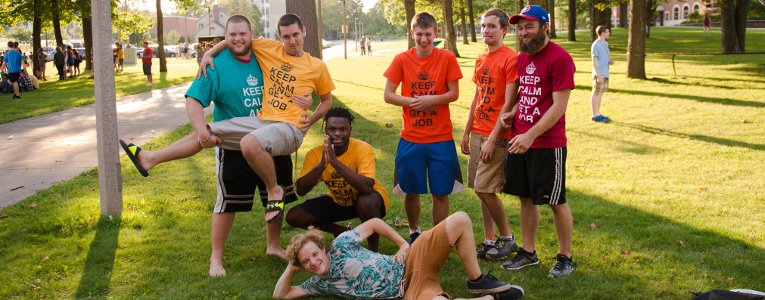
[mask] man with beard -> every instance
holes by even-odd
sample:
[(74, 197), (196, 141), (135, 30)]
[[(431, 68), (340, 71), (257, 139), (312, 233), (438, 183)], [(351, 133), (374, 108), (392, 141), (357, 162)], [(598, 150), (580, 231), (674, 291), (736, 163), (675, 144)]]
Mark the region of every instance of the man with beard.
[[(296, 152), (302, 143), (305, 134), (311, 125), (323, 117), (331, 107), (332, 101), (331, 91), (335, 89), (327, 67), (322, 60), (313, 57), (303, 49), (306, 32), (300, 17), (294, 14), (285, 14), (278, 20), (278, 31), (281, 42), (265, 38), (253, 39), (251, 49), (257, 57), (262, 70), (268, 73), (264, 78), (264, 104), (258, 122), (240, 118), (214, 123), (210, 125), (213, 132), (224, 133), (234, 131), (239, 138), (239, 133), (244, 132), (244, 137), (230, 141), (241, 145), (242, 151), (250, 166), (265, 181), (268, 198), (266, 221), (270, 223), (282, 217), (285, 196), (287, 191), (277, 183), (275, 166), (271, 160), (271, 156), (286, 155)], [(211, 59), (226, 46), (219, 44), (206, 52), (200, 64), (200, 73), (205, 74), (205, 66), (209, 64), (213, 70), (216, 69)], [(312, 103), (311, 92), (315, 92), (319, 95), (320, 101), (312, 115), (307, 112)], [(228, 143), (224, 137), (223, 143)]]
[[(449, 211), (449, 194), (458, 192), (463, 189), (461, 172), (453, 139), (449, 105), (459, 98), (458, 80), (463, 77), (454, 53), (434, 47), (433, 42), (437, 35), (437, 26), (435, 18), (427, 12), (420, 12), (414, 16), (411, 22), (410, 31), (416, 46), (396, 56), (384, 74), (387, 80), (384, 92), (384, 99), (386, 103), (402, 107), (403, 123), (395, 160), (394, 194), (403, 194), (410, 232), (409, 243), (413, 243), (420, 233), (419, 225), (420, 213), (420, 194), (430, 193), (432, 197), (432, 217), (434, 226), (446, 218)], [(395, 92), (402, 85), (400, 95)]]
[[(467, 122), (461, 145), (462, 154), (469, 155), (468, 166), (468, 187), (472, 187), (481, 202), (484, 230), (484, 242), (477, 247), (477, 257), (498, 260), (503, 260), (517, 250), (517, 245), (509, 225), (502, 202), (496, 194), (502, 191), (505, 179), (504, 169), (507, 152), (507, 143), (510, 137), (510, 131), (503, 128), (499, 119), (501, 112), (508, 112), (516, 100), (518, 84), (517, 53), (503, 44), (503, 40), (509, 29), (509, 17), (503, 10), (495, 8), (483, 13), (481, 20), (481, 32), (487, 49), (477, 57), (474, 70), (473, 81), (476, 85), (475, 95), (470, 108)], [(495, 224), (500, 234), (495, 241)]]
[[(294, 227), (307, 228), (312, 224), (323, 231), (331, 233), (336, 237), (348, 229), (334, 222), (359, 218), (362, 222), (374, 218), (383, 218), (389, 206), (388, 194), (375, 177), (375, 156), (372, 148), (369, 144), (351, 137), (353, 117), (346, 108), (334, 107), (324, 116), (325, 134), (324, 143), (310, 150), (305, 156), (302, 169), (296, 183), (296, 192), (302, 197), (314, 188), (320, 181), (325, 183), (328, 193), (309, 198), (302, 203), (289, 210), (286, 216), (287, 223)], [(377, 252), (379, 235), (371, 235), (368, 240), (368, 249)]]
[[(211, 243), (212, 247), (210, 262), (209, 275), (214, 277), (227, 275), (221, 261), (226, 240), (234, 221), (235, 212), (252, 210), (255, 188), (258, 187), (262, 204), (266, 206), (266, 195), (263, 180), (252, 171), (239, 148), (220, 144), (221, 138), (211, 132), (210, 128), (205, 124), (204, 109), (214, 102), (213, 122), (217, 122), (238, 117), (244, 117), (256, 120), (261, 107), (263, 87), (263, 76), (256, 58), (251, 51), (252, 30), (248, 19), (240, 15), (233, 15), (226, 21), (226, 50), (216, 57), (215, 62), (226, 71), (208, 71), (208, 76), (194, 81), (186, 94), (186, 109), (195, 132), (165, 148), (155, 152), (143, 151), (140, 147), (120, 141), (123, 148), (136, 167), (143, 176), (148, 176), (148, 170), (160, 163), (191, 156), (206, 148), (216, 147), (217, 198), (212, 217)], [(289, 156), (275, 156), (272, 161), (278, 166), (278, 183), (286, 187), (287, 203), (296, 200), (292, 187), (292, 162)], [(284, 257), (284, 252), (280, 245), (281, 218), (276, 222), (267, 225), (267, 254)]]
[(549, 205), (553, 213), (559, 248), (556, 265), (548, 272), (554, 277), (567, 276), (573, 271), (571, 253), (573, 218), (565, 197), (565, 171), (566, 151), (565, 113), (569, 96), (574, 86), (575, 66), (571, 57), (562, 47), (550, 41), (546, 33), (549, 28), (547, 12), (539, 6), (529, 5), (509, 20), (510, 24), (516, 24), (522, 54), (518, 57), (519, 90), (518, 101), (510, 113), (502, 115), (504, 125), (511, 128), (511, 136), (506, 165), (506, 183), (503, 192), (520, 197), (520, 224), (522, 235), (522, 246), (514, 258), (503, 264), (504, 269), (515, 270), (540, 263), (534, 247), (540, 218), (538, 205)]

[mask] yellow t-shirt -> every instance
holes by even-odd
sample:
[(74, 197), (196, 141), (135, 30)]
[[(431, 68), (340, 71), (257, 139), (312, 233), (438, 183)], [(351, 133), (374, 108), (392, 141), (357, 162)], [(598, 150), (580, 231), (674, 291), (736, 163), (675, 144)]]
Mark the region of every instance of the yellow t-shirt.
[[(368, 144), (362, 141), (350, 137), (348, 150), (336, 159), (353, 171), (363, 176), (374, 179), (374, 184), (373, 189), (381, 195), (384, 201), (386, 212), (389, 208), (389, 201), (387, 191), (380, 184), (375, 175), (375, 158), (372, 147)], [(328, 164), (321, 176), (321, 180), (324, 181), (328, 189), (328, 194), (336, 204), (343, 206), (353, 206), (358, 196), (358, 191), (349, 184), (334, 168), (331, 164)], [(302, 177), (320, 163), (323, 153), (323, 144), (310, 150), (305, 156), (299, 177)]]
[(299, 127), (305, 111), (294, 104), (291, 99), (293, 94), (303, 95), (307, 92), (315, 92), (320, 95), (329, 94), (335, 87), (326, 66), (320, 59), (312, 57), (306, 52), (300, 57), (289, 56), (286, 52), (283, 44), (272, 39), (258, 38), (252, 40), (252, 50), (256, 57), (263, 72), (264, 86), (263, 104), (259, 116), (260, 120), (266, 120), (286, 122)]
[(124, 49), (120, 48), (117, 51), (117, 58), (120, 59), (124, 59)]

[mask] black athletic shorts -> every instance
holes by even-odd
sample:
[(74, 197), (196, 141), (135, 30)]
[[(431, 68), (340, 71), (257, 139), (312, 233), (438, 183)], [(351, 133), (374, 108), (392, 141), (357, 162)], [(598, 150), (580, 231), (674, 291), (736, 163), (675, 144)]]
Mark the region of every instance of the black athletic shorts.
[(151, 68), (152, 64), (150, 63), (146, 64), (145, 62), (143, 65), (143, 69), (144, 75), (151, 75)]
[[(264, 183), (250, 167), (240, 151), (232, 150), (228, 150), (216, 147), (217, 198), (214, 213), (228, 212), (251, 211), (252, 209), (256, 186), (259, 191), (262, 206), (265, 207), (268, 198)], [(278, 156), (273, 157), (277, 178), (277, 184), (281, 185), (285, 191), (285, 203), (290, 203), (296, 201), (297, 197), (293, 189), (293, 184), (292, 169), (293, 165), (290, 156)]]
[[(359, 218), (359, 215), (355, 205), (351, 206), (342, 206), (334, 202), (330, 196), (323, 194), (307, 199), (295, 207), (300, 207), (316, 219), (318, 223), (332, 223)], [(376, 191), (373, 191), (380, 202), (380, 218), (384, 217), (386, 214), (384, 201), (381, 195)]]
[(8, 73), (8, 78), (11, 83), (20, 81), (19, 80), (21, 72), (17, 73)]
[(531, 148), (523, 154), (508, 154), (505, 169), (506, 182), (502, 192), (520, 197), (531, 198), (534, 204), (539, 205), (547, 204), (552, 205), (557, 205), (566, 203), (565, 192), (565, 164), (567, 153), (566, 147), (560, 148)]

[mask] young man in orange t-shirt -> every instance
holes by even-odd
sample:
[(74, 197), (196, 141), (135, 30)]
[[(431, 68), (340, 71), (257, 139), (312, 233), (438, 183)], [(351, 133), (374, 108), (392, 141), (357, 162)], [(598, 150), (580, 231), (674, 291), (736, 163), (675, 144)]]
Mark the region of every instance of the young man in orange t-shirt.
[[(394, 193), (405, 195), (405, 207), (410, 229), (410, 244), (419, 236), (420, 194), (427, 194), (429, 189), (433, 199), (433, 222), (434, 226), (446, 218), (449, 211), (448, 195), (463, 189), (461, 172), (452, 135), (452, 126), (450, 118), (449, 103), (457, 100), (459, 95), (458, 82), (462, 75), (454, 54), (448, 51), (435, 48), (433, 42), (437, 34), (437, 26), (435, 18), (427, 12), (420, 12), (413, 17), (411, 25), (411, 33), (417, 46), (397, 55), (384, 74), (387, 79), (384, 96), (386, 102), (403, 108), (403, 124), (397, 152), (394, 182)], [(395, 92), (402, 84), (401, 95)]]
[[(462, 154), (469, 155), (468, 168), (468, 187), (473, 188), (481, 202), (484, 228), (484, 242), (477, 247), (478, 258), (487, 258), (495, 260), (503, 260), (517, 250), (517, 245), (509, 226), (503, 205), (497, 194), (502, 191), (505, 179), (504, 173), (507, 143), (510, 137), (510, 130), (503, 128), (501, 123), (497, 122), (501, 112), (508, 112), (517, 98), (518, 81), (517, 62), (518, 53), (503, 44), (503, 40), (509, 29), (509, 16), (500, 9), (494, 8), (484, 13), (481, 20), (482, 36), (487, 49), (477, 57), (473, 78), (477, 88), (471, 105), (466, 126), (461, 145)], [(500, 232), (499, 237), (495, 240), (495, 223)]]

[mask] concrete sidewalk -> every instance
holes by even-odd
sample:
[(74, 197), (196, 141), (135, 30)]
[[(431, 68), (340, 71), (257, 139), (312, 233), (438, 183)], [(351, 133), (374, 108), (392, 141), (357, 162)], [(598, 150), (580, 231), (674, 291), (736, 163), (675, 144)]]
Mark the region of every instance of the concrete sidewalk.
[[(96, 120), (94, 104), (8, 123), (0, 124), (0, 208), (8, 206), (26, 198), (61, 181), (70, 179), (85, 171), (97, 166)], [(155, 137), (188, 123), (184, 95), (191, 83), (179, 85), (123, 97), (117, 99), (118, 124), (120, 138), (137, 144), (142, 144)], [(21, 101), (35, 101), (30, 98), (26, 98)], [(212, 112), (209, 107), (207, 113)]]

